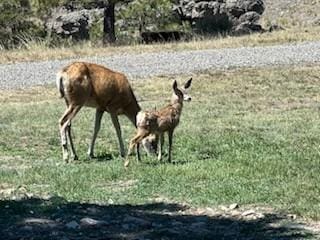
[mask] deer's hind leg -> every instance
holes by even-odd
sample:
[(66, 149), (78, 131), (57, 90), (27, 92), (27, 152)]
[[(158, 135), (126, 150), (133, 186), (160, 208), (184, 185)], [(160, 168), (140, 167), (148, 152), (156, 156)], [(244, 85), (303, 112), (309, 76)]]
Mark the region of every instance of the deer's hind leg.
[[(65, 112), (61, 118), (59, 122), (60, 126), (61, 146), (62, 144), (63, 160), (67, 162), (68, 162), (69, 154), (68, 155), (67, 137), (67, 133), (71, 144), (73, 145), (71, 133), (69, 135), (69, 133), (71, 126), (71, 121), (75, 116), (77, 113), (81, 108), (81, 106), (77, 106), (69, 105)], [(74, 151), (74, 149), (72, 145), (72, 151)], [(74, 154), (76, 153), (74, 152), (73, 152)]]

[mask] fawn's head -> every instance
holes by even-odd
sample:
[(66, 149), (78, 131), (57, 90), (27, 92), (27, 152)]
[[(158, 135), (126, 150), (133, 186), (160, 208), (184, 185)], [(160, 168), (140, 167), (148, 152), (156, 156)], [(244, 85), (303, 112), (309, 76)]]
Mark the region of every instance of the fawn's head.
[(176, 80), (174, 81), (173, 86), (173, 91), (174, 91), (171, 102), (173, 103), (177, 102), (181, 102), (182, 103), (184, 101), (191, 101), (191, 97), (188, 93), (188, 91), (190, 88), (192, 82), (192, 78), (190, 78), (184, 85), (182, 88), (178, 88), (178, 85)]

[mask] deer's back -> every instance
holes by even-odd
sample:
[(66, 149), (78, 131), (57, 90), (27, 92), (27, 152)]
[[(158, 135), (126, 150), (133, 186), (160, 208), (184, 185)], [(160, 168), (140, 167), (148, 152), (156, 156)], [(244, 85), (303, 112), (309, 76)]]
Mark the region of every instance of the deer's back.
[(121, 73), (113, 71), (100, 65), (82, 62), (75, 62), (68, 66), (62, 70), (67, 77), (67, 83), (65, 84), (67, 91), (67, 96), (71, 102), (76, 102), (81, 105), (98, 108), (111, 112), (117, 112), (121, 113), (125, 107), (136, 101), (129, 83), (125, 75)]

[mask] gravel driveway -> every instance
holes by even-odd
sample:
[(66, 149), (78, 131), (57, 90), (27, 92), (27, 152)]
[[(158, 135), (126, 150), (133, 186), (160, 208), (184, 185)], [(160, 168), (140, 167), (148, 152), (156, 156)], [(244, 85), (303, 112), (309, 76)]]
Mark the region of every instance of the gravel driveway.
[(55, 82), (55, 74), (61, 67), (75, 60), (81, 60), (93, 62), (105, 65), (112, 69), (124, 72), (131, 79), (156, 75), (183, 74), (209, 69), (226, 69), (232, 67), (253, 67), (283, 65), (310, 64), (320, 62), (320, 41), (315, 42), (307, 42), (296, 44), (262, 47), (246, 47), (240, 48), (186, 51), (137, 54), (101, 57), (80, 58), (65, 60), (60, 60), (11, 64), (6, 64), (0, 65), (0, 89), (6, 89), (23, 88), (36, 85), (51, 84)]

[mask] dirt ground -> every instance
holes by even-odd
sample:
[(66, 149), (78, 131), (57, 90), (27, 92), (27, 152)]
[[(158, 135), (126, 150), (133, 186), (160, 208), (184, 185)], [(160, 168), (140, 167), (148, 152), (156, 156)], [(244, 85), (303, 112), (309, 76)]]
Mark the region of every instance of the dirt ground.
[(254, 206), (240, 206), (236, 204), (214, 208), (196, 208), (174, 202), (161, 198), (150, 200), (150, 203), (141, 205), (115, 205), (111, 203), (106, 205), (75, 202), (68, 202), (59, 197), (40, 198), (24, 196), (24, 198), (13, 200), (0, 200), (0, 238), (9, 240), (18, 239), (55, 239), (66, 240), (77, 239), (81, 240), (94, 239), (126, 239), (130, 240), (137, 239), (237, 239), (260, 239), (264, 240), (271, 239), (317, 239), (320, 235), (320, 224), (315, 222), (309, 222), (291, 214), (277, 212), (270, 208)]

